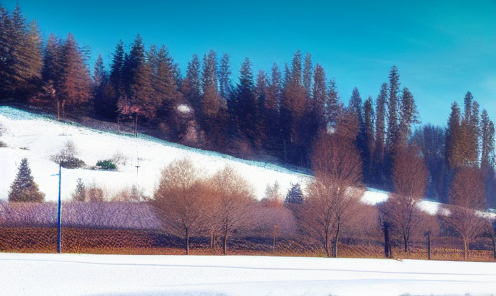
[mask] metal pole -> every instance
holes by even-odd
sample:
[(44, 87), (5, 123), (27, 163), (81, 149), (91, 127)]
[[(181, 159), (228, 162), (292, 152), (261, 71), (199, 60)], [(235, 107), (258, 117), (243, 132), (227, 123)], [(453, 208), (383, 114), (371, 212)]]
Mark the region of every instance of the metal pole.
[(61, 253), (61, 165), (59, 165), (59, 187), (58, 204), (57, 223), (58, 236), (57, 237), (57, 252), (60, 253)]

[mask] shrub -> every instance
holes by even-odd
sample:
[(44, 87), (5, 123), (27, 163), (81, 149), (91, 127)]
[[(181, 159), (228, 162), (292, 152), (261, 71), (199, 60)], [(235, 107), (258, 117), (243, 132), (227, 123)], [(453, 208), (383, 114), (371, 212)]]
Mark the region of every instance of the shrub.
[(114, 164), (112, 160), (101, 160), (96, 163), (97, 167), (98, 165), (101, 169), (106, 170), (117, 170), (117, 168), (116, 164)]
[(68, 158), (70, 159), (63, 160), (59, 162), (60, 165), (65, 168), (69, 169), (73, 169), (85, 167), (85, 162), (77, 158)]
[(8, 147), (6, 143), (2, 141), (0, 141), (0, 148), (3, 148)]
[(63, 149), (57, 154), (52, 156), (51, 159), (63, 167), (69, 169), (73, 169), (85, 167), (85, 162), (80, 159), (76, 157), (77, 153), (76, 147), (74, 143), (71, 141), (67, 141), (65, 144)]
[(117, 151), (113, 156), (111, 160), (112, 160), (113, 163), (121, 165), (126, 165), (128, 159), (127, 158), (121, 151)]

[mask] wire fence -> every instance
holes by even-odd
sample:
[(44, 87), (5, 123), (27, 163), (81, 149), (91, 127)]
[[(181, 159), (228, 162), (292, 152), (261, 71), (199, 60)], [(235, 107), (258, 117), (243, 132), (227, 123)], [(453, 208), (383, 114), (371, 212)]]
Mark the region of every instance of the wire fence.
[[(143, 202), (69, 202), (62, 205), (62, 251), (67, 253), (184, 254), (184, 239), (166, 233), (150, 204)], [(57, 230), (56, 223), (57, 205), (53, 203), (12, 203), (0, 202), (0, 252), (57, 252)], [(264, 223), (263, 217), (275, 214), (266, 209), (243, 229), (239, 229), (228, 241), (229, 254), (292, 256), (327, 256), (322, 243), (304, 234), (294, 225), (282, 231)], [(344, 233), (338, 245), (338, 257), (359, 258), (385, 258), (383, 237), (378, 226), (379, 231), (365, 235), (361, 233)], [(430, 260), (464, 260), (462, 239), (455, 236), (432, 236), (430, 242)], [(393, 258), (398, 260), (407, 259), (421, 259), (425, 260), (429, 259), (427, 237), (419, 237), (412, 240), (407, 252), (404, 252), (403, 241), (398, 237), (393, 237), (391, 241)], [(480, 237), (471, 243), (468, 258), (473, 261), (484, 261), (495, 262), (494, 241), (489, 237)], [(221, 237), (217, 236), (212, 237), (206, 233), (191, 238), (191, 254), (221, 254)]]

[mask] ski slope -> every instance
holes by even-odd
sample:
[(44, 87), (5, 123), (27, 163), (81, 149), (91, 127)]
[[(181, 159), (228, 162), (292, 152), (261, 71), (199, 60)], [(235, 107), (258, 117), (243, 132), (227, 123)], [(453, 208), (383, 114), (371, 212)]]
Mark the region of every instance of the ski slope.
[(245, 296), (264, 295), (279, 296), (306, 295), (310, 296), (347, 295), (396, 295), (496, 295), (496, 265), (491, 263), (408, 260), (311, 258), (239, 256), (142, 256), (108, 255), (44, 254), (0, 254), (0, 295), (63, 296), (80, 295), (121, 295), (156, 296), (160, 295), (175, 296), (216, 296), (220, 295)]

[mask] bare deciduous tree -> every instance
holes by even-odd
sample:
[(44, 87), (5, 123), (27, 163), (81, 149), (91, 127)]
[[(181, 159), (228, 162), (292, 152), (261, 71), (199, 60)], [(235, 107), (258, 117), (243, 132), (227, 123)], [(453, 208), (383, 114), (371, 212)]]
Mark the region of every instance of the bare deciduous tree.
[(450, 205), (442, 206), (449, 211), (446, 215), (441, 215), (441, 219), (449, 226), (459, 233), (463, 240), (464, 248), (464, 259), (468, 260), (468, 251), (469, 245), (474, 239), (485, 231), (489, 225), (488, 221), (476, 212), (485, 208), (485, 203), (484, 180), (482, 171), (477, 168), (463, 168), (455, 176), (450, 192)]
[(389, 195), (389, 199), (385, 203), (382, 208), (384, 218), (394, 230), (400, 234), (403, 241), (404, 251), (407, 252), (410, 240), (415, 233), (421, 231), (421, 225), (424, 220), (425, 214), (417, 207), (424, 195), (428, 179), (428, 171), (423, 160), (419, 155), (417, 147), (409, 147), (399, 147), (396, 151), (392, 173), (393, 183), (395, 188), (395, 192)]
[(359, 153), (351, 137), (347, 137), (339, 133), (339, 126), (337, 133), (330, 135), (323, 135), (314, 148), (312, 158), (315, 180), (309, 184), (306, 197), (301, 208), (301, 222), (310, 235), (322, 242), (324, 248), (328, 257), (331, 257), (331, 240), (333, 244), (333, 256), (338, 257), (338, 248), (339, 236), (354, 209), (363, 195), (362, 184), (362, 165)]
[(189, 240), (192, 235), (200, 234), (209, 219), (211, 211), (207, 200), (208, 192), (206, 184), (200, 177), (201, 173), (197, 168), (195, 168), (190, 160), (185, 159), (174, 162), (162, 170), (159, 184), (154, 194), (154, 198), (152, 202), (157, 213), (164, 225), (166, 231), (185, 239), (185, 248), (186, 254), (189, 254)]
[(250, 206), (254, 201), (252, 190), (246, 180), (241, 177), (233, 168), (227, 166), (212, 177), (210, 184), (213, 192), (212, 201), (215, 205), (214, 214), (212, 222), (213, 227), (217, 228), (223, 237), (223, 253), (227, 254), (227, 243), (228, 237), (232, 235), (238, 228), (243, 226), (250, 214)]

